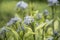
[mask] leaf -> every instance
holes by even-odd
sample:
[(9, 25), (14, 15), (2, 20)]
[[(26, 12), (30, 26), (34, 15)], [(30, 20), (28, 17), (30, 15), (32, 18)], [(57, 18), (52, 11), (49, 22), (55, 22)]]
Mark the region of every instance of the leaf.
[(18, 40), (19, 36), (17, 32), (12, 29), (13, 28), (6, 27), (7, 29), (11, 31), (14, 35), (14, 36), (16, 39), (17, 40)]
[(47, 22), (46, 26), (45, 24), (46, 27), (50, 25), (54, 20), (50, 20), (52, 21)]
[(27, 31), (27, 33), (25, 33), (24, 38), (27, 38), (34, 34), (35, 34), (32, 30), (31, 28), (27, 27), (25, 27)]
[(54, 25), (55, 29), (58, 29), (59, 25), (59, 21), (57, 20), (55, 20)]
[(46, 24), (47, 23), (43, 23), (39, 25), (36, 29), (37, 30), (45, 26)]
[(36, 34), (31, 31), (27, 31), (29, 32), (25, 33), (24, 38), (27, 38), (34, 34)]

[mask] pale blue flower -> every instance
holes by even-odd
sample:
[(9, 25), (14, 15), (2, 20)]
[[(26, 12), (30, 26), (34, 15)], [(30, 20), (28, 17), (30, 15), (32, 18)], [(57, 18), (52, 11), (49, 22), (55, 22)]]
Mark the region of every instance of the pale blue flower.
[(16, 31), (16, 32), (20, 32), (21, 30), (21, 26), (18, 26), (17, 30)]
[(12, 18), (11, 19), (7, 24), (7, 26), (9, 26), (18, 21), (21, 22), (22, 22), (21, 18), (14, 16), (16, 17)]
[(51, 22), (47, 19), (44, 21), (47, 23)]
[(53, 0), (53, 3), (58, 3), (58, 0)]
[(34, 18), (30, 16), (26, 16), (24, 19), (24, 23), (29, 25), (30, 23), (34, 22)]
[(47, 16), (49, 15), (49, 13), (47, 9), (44, 10), (44, 15)]
[(36, 25), (37, 28), (40, 24), (38, 22), (34, 25)]
[(5, 27), (2, 27), (0, 30), (0, 37), (4, 39), (6, 35), (5, 33), (8, 31)]
[(54, 31), (54, 35), (56, 35), (57, 37), (58, 33), (57, 31), (56, 31)]
[(47, 19), (44, 21), (48, 24), (52, 24), (53, 20), (49, 20)]
[(4, 27), (2, 27), (0, 31), (0, 33), (7, 30), (6, 29), (5, 27)]
[(53, 37), (49, 37), (49, 38), (46, 39), (48, 40), (53, 40)]
[(21, 26), (23, 27), (21, 27), (24, 32), (25, 30), (24, 25)]
[(39, 13), (35, 16), (37, 16), (37, 19), (41, 19), (42, 17), (43, 16)]
[(58, 0), (48, 0), (49, 6), (53, 6), (53, 5), (58, 3)]
[(23, 1), (19, 1), (16, 6), (18, 7), (16, 8), (23, 8), (24, 9), (28, 7), (28, 4), (27, 3)]

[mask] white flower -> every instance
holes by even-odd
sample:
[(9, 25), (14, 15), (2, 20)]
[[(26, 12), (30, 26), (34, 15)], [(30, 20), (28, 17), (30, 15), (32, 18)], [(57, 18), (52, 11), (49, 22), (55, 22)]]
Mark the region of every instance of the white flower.
[(2, 35), (6, 32), (9, 32), (8, 28), (7, 30), (5, 26), (1, 28), (0, 31), (0, 35)]
[(21, 18), (14, 16), (16, 17), (12, 18), (11, 19), (7, 24), (7, 26), (9, 26), (18, 21), (21, 22), (22, 21)]
[(4, 27), (2, 27), (0, 31), (0, 33), (7, 30), (6, 29), (5, 27)]
[(28, 25), (33, 22), (34, 22), (34, 21), (33, 17), (29, 16), (26, 16), (24, 19), (24, 23)]
[(23, 8), (24, 9), (28, 7), (28, 4), (23, 1), (19, 1), (16, 6), (19, 8)]
[(53, 20), (49, 20), (47, 19), (44, 21), (48, 24), (52, 24)]
[(56, 35), (57, 37), (58, 33), (57, 31), (56, 31), (54, 31), (54, 35)]
[(0, 38), (3, 38), (4, 39), (6, 35), (5, 33), (10, 31), (8, 30), (7, 30), (5, 26), (1, 28), (0, 31)]
[(57, 3), (59, 1), (57, 0), (53, 0), (53, 3)]
[(38, 27), (40, 24), (37, 22), (35, 25)]
[(42, 16), (39, 12), (36, 16), (37, 19), (41, 19), (42, 17)]
[(49, 38), (46, 39), (48, 40), (53, 40), (53, 37), (49, 37)]
[(17, 30), (16, 31), (16, 32), (20, 32), (21, 30), (21, 26), (18, 26)]
[(21, 27), (23, 31), (25, 30), (24, 25), (21, 26), (23, 27)]
[(44, 10), (44, 15), (47, 16), (48, 16), (49, 13), (47, 9)]
[(53, 6), (53, 5), (58, 3), (58, 0), (48, 0), (49, 6)]
[(45, 22), (48, 23), (50, 22), (47, 18)]

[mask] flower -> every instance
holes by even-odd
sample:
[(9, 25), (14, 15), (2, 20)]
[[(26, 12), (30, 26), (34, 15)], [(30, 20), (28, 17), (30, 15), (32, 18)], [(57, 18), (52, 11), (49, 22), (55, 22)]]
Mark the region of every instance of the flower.
[(58, 3), (58, 0), (48, 0), (49, 6), (53, 6), (53, 5)]
[(40, 24), (37, 22), (35, 25), (38, 27)]
[(42, 17), (42, 16), (39, 12), (36, 16), (37, 19), (41, 19)]
[(2, 26), (4, 27), (0, 28), (0, 39), (5, 39), (6, 37), (6, 33), (11, 31), (7, 29), (6, 26)]
[(28, 25), (33, 22), (34, 22), (34, 18), (30, 16), (26, 16), (24, 19), (24, 23)]
[(21, 26), (19, 25), (16, 31), (16, 32), (20, 32), (21, 30)]
[(45, 22), (49, 25), (51, 25), (53, 21), (53, 20), (46, 19)]
[(53, 37), (49, 37), (49, 38), (46, 39), (48, 40), (53, 40)]
[(16, 4), (17, 8), (23, 8), (24, 9), (28, 7), (28, 4), (27, 3), (23, 1), (20, 1)]
[(6, 31), (6, 28), (4, 27), (2, 27), (0, 31), (0, 34), (5, 31)]
[(49, 13), (47, 9), (44, 10), (44, 15), (47, 16), (48, 16)]
[(3, 26), (0, 30), (0, 36), (1, 38), (5, 38), (6, 34), (5, 34), (8, 30), (4, 27)]
[(24, 32), (25, 30), (24, 25), (21, 26), (23, 27), (21, 27)]
[(44, 21), (47, 23), (51, 22), (47, 19)]
[(7, 30), (5, 26), (3, 26), (0, 31), (1, 32), (5, 31), (8, 32), (9, 32), (8, 28)]
[(7, 26), (9, 26), (18, 21), (21, 22), (22, 21), (21, 18), (14, 16), (16, 17), (12, 18), (11, 19), (7, 24)]
[(57, 31), (56, 31), (54, 31), (54, 35), (56, 35), (57, 37), (58, 33)]

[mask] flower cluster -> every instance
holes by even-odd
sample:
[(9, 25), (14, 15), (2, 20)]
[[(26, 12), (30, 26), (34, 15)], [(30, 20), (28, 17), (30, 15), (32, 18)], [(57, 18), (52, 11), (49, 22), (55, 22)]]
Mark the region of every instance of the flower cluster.
[(16, 8), (23, 8), (24, 9), (28, 7), (28, 4), (23, 1), (19, 1), (16, 6), (18, 7)]
[(5, 28), (5, 26), (1, 28), (0, 31), (0, 37), (3, 38), (7, 35), (4, 34), (9, 31)]
[(46, 8), (44, 11), (44, 16), (48, 16), (49, 14), (48, 10)]
[(57, 36), (58, 34), (58, 32), (56, 31), (54, 31), (54, 35)]
[(39, 12), (36, 16), (37, 19), (41, 19), (42, 17), (42, 16)]
[(34, 18), (30, 16), (26, 16), (24, 19), (24, 23), (28, 25), (33, 22), (34, 22)]
[(7, 24), (7, 26), (9, 26), (18, 21), (21, 22), (22, 21), (21, 18), (14, 16), (16, 17), (12, 18), (11, 19)]
[(58, 0), (48, 0), (49, 6), (53, 6), (53, 5), (58, 3)]
[(53, 37), (49, 37), (49, 38), (46, 39), (48, 40), (53, 40)]

